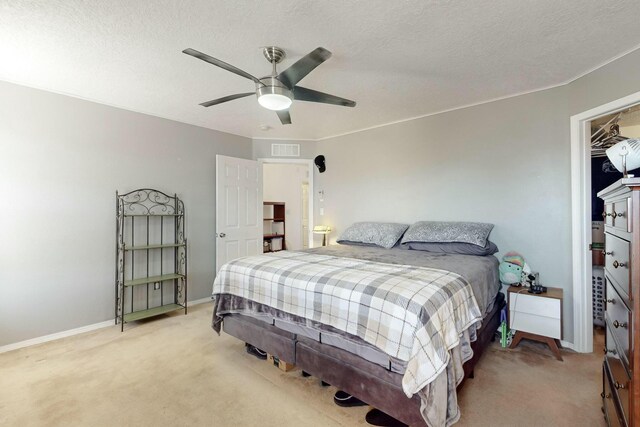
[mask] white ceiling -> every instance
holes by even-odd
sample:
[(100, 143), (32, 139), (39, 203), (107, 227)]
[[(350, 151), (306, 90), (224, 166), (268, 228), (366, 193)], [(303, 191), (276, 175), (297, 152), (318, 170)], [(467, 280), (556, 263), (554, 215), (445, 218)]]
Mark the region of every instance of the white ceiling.
[[(44, 2), (0, 0), (0, 79), (248, 137), (317, 139), (562, 84), (640, 46), (640, 0), (543, 0), (529, 1), (407, 0), (327, 1), (175, 0), (48, 0)], [(259, 47), (276, 44), (288, 52), (280, 71), (319, 45), (333, 52), (334, 56), (306, 77), (300, 85), (358, 101), (355, 109), (296, 101), (291, 109), (293, 125), (282, 126), (274, 113), (260, 107), (253, 96), (204, 109), (198, 103), (227, 95), (255, 90), (252, 82), (180, 52), (189, 46), (234, 65), (260, 78), (271, 70)], [(264, 124), (273, 127), (268, 132), (260, 129)]]

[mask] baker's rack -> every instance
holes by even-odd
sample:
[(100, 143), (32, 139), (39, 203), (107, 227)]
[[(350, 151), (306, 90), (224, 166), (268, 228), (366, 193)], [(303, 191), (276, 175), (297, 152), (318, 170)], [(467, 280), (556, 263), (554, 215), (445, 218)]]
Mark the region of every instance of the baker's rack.
[(175, 193), (173, 197), (156, 189), (142, 188), (123, 194), (116, 193), (116, 254), (115, 277), (115, 324), (120, 323), (122, 332), (126, 323), (183, 309), (187, 315), (187, 240), (185, 236), (185, 219), (184, 204)]

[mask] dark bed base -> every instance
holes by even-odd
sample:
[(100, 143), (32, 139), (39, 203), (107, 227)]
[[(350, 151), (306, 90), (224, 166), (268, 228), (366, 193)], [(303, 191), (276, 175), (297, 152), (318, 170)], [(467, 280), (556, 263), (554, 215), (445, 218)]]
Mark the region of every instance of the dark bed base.
[[(406, 424), (414, 426), (422, 426), (426, 425), (420, 413), (420, 400), (418, 396), (408, 399), (401, 388), (402, 375), (390, 371), (344, 350), (284, 331), (272, 325), (241, 315), (230, 315), (225, 317), (223, 327), (225, 332), (279, 357), (282, 360), (293, 363), (304, 371), (356, 397), (372, 406), (381, 410)], [(471, 344), (475, 356), (463, 365), (465, 375), (458, 387), (459, 391), (468, 378), (473, 378), (474, 367), (494, 337), (500, 322), (500, 311), (505, 305), (504, 295), (499, 292), (492, 311), (485, 317), (476, 341)]]

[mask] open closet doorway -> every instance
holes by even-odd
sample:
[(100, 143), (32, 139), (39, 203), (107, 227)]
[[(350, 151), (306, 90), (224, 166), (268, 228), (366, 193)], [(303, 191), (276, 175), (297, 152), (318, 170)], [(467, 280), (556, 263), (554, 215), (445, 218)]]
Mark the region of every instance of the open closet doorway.
[[(262, 163), (263, 177), (263, 201), (268, 202), (284, 203), (285, 207), (284, 230), (284, 246), (288, 250), (300, 250), (313, 247), (313, 196), (313, 160), (299, 159), (284, 159), (271, 158), (258, 160)], [(265, 235), (269, 234), (272, 224), (265, 220), (264, 227)], [(280, 224), (276, 225), (281, 228)]]
[(640, 92), (636, 93), (571, 117), (572, 232), (573, 274), (573, 306), (574, 340), (570, 347), (579, 352), (594, 352), (594, 338), (599, 352), (602, 348), (603, 331), (599, 331), (602, 305), (601, 283), (604, 275), (601, 269), (604, 236), (601, 229), (603, 205), (597, 197), (597, 193), (623, 177), (614, 167), (612, 173), (605, 150), (622, 139), (640, 137)]
[(632, 138), (640, 138), (640, 104), (626, 109), (599, 117), (590, 122), (591, 138), (590, 144), (591, 162), (591, 210), (589, 214), (592, 226), (591, 256), (592, 264), (592, 305), (594, 330), (593, 332), (594, 348), (602, 348), (604, 344), (605, 328), (605, 316), (604, 318), (606, 289), (605, 272), (605, 223), (603, 215), (605, 210), (604, 201), (597, 196), (598, 192), (613, 184), (621, 178), (621, 174), (606, 155), (606, 150), (621, 141)]

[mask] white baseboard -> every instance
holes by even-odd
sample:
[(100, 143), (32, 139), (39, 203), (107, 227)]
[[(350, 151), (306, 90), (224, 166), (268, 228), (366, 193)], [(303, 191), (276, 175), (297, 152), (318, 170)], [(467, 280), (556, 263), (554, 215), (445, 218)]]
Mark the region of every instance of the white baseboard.
[(574, 343), (562, 340), (560, 341), (562, 346), (562, 347), (573, 350), (575, 350), (574, 345)]
[(188, 302), (188, 306), (199, 305), (199, 304), (208, 303), (212, 302), (212, 297), (206, 297), (196, 300), (190, 301)]
[(87, 332), (106, 327), (114, 325), (114, 320), (110, 320), (80, 327), (35, 338), (6, 345), (0, 347), (0, 353), (6, 352), (26, 347), (51, 341)]
[[(114, 319), (105, 321), (68, 330), (55, 333), (2, 346), (0, 346), (0, 354), (10, 351), (43, 343), (91, 331), (115, 325)], [(188, 302), (188, 306), (198, 305), (200, 304), (212, 302), (211, 296)]]

